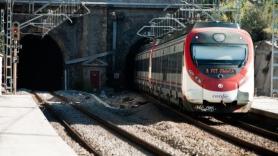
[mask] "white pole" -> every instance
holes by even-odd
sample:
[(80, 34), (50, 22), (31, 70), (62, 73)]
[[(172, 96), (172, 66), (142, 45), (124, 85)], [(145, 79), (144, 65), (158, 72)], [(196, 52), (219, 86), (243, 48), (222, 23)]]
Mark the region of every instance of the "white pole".
[(65, 67), (64, 72), (64, 90), (65, 90), (69, 89), (67, 87), (67, 69)]
[(2, 54), (0, 54), (0, 95), (2, 95)]

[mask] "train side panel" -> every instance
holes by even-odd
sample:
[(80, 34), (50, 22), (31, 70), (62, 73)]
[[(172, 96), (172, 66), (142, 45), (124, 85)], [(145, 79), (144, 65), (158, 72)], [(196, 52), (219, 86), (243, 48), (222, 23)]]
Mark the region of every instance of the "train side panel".
[(135, 59), (137, 64), (139, 63), (142, 69), (145, 65), (139, 62), (145, 58), (144, 53), (148, 53), (148, 58), (149, 60), (147, 73), (136, 70), (136, 79), (135, 81), (139, 89), (149, 92), (154, 95), (160, 98), (168, 101), (174, 103), (178, 104), (180, 98), (182, 100), (181, 84), (181, 80), (183, 60), (183, 53), (184, 37), (180, 37), (182, 38), (177, 39), (172, 42), (161, 45), (157, 47), (146, 52), (141, 53), (137, 55)]

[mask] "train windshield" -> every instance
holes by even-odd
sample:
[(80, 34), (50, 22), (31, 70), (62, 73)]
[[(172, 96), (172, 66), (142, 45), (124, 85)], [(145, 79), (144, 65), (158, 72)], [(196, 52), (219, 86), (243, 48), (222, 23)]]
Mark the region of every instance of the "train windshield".
[(218, 65), (216, 64), (223, 65), (234, 65), (241, 66), (245, 62), (247, 54), (247, 47), (244, 45), (228, 45), (222, 46), (224, 45), (219, 46), (209, 45), (193, 45), (192, 48), (192, 57), (194, 61), (197, 65)]

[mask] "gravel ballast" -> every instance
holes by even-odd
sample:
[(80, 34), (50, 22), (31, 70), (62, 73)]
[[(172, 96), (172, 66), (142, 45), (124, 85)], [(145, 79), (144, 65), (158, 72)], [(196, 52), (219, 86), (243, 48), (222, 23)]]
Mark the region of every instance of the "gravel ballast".
[(117, 136), (109, 131), (105, 129), (98, 123), (92, 120), (78, 111), (72, 107), (66, 104), (54, 102), (52, 104), (51, 101), (57, 101), (59, 100), (54, 98), (49, 95), (49, 97), (45, 96), (46, 100), (47, 98), (51, 104), (51, 108), (64, 119), (71, 124), (72, 127), (80, 133), (82, 137), (88, 141), (94, 147), (96, 151), (102, 155), (116, 155), (121, 156), (128, 155), (126, 156), (133, 155), (137, 156), (144, 155), (148, 155), (150, 154), (143, 150), (132, 144), (126, 140)]
[[(59, 91), (58, 94), (65, 96), (79, 103), (79, 105), (100, 117), (104, 119), (112, 122), (141, 138), (169, 152), (173, 155), (239, 155), (256, 155), (251, 152), (231, 144), (187, 123), (184, 121), (174, 121), (165, 114), (161, 109), (150, 103), (138, 94), (128, 92), (109, 98), (104, 98), (107, 104), (103, 105), (94, 95), (88, 93), (75, 91)], [(113, 104), (106, 106), (111, 100)]]
[(216, 124), (214, 127), (222, 131), (224, 131), (238, 138), (240, 138), (245, 141), (250, 142), (262, 147), (269, 149), (273, 151), (278, 152), (278, 142), (276, 142), (258, 135), (257, 135), (253, 133), (248, 132), (250, 131), (243, 130), (237, 127), (229, 125), (229, 124), (222, 123), (222, 122), (214, 118), (211, 119), (212, 122), (217, 122), (221, 124)]
[(65, 129), (64, 126), (59, 123), (46, 109), (42, 109), (43, 112), (46, 117), (52, 126), (56, 131), (58, 134), (79, 156), (92, 156), (95, 155), (88, 152), (88, 151), (81, 146), (80, 145), (80, 144), (71, 138)]

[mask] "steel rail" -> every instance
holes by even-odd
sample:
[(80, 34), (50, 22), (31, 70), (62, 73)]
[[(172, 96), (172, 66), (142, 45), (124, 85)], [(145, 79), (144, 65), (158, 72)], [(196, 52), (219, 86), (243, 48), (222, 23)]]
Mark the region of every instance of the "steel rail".
[(50, 105), (50, 104), (41, 98), (37, 93), (33, 92), (32, 93), (37, 101), (41, 104), (50, 112), (52, 116), (56, 119), (64, 126), (66, 130), (73, 138), (75, 140), (79, 143), (81, 144), (81, 146), (87, 150), (88, 150), (89, 153), (92, 153), (97, 156), (103, 155), (98, 151), (96, 150), (95, 149), (89, 142), (82, 138), (81, 134), (72, 127), (71, 126), (68, 122), (63, 119), (58, 115), (57, 114)]
[(52, 92), (51, 94), (55, 97), (56, 97), (64, 101), (70, 105), (74, 108), (78, 110), (86, 115), (92, 119), (98, 122), (109, 130), (112, 131), (117, 134), (132, 142), (142, 148), (154, 154), (154, 155), (165, 156), (170, 156), (171, 154), (166, 151), (163, 150), (144, 140), (129, 132), (124, 129), (119, 127), (113, 123), (109, 121), (103, 119), (83, 108), (79, 106), (73, 101), (72, 101), (65, 97)]
[(217, 119), (230, 124), (236, 126), (236, 127), (244, 129), (248, 131), (269, 139), (274, 141), (278, 141), (278, 134), (276, 133), (262, 128), (248, 123), (244, 121), (243, 121), (228, 117), (224, 117), (224, 118), (217, 117)]
[(241, 147), (247, 149), (256, 153), (260, 155), (278, 155), (278, 153), (252, 143), (246, 141), (242, 139), (236, 137), (232, 135), (222, 131), (216, 128), (210, 126), (206, 124), (205, 123), (193, 118), (192, 117), (181, 112), (167, 105), (162, 103), (156, 99), (147, 95), (145, 95), (147, 98), (148, 99), (154, 103), (155, 105), (164, 107), (166, 109), (173, 112), (174, 114), (178, 116), (182, 119), (184, 119), (194, 125), (222, 139), (232, 143)]

